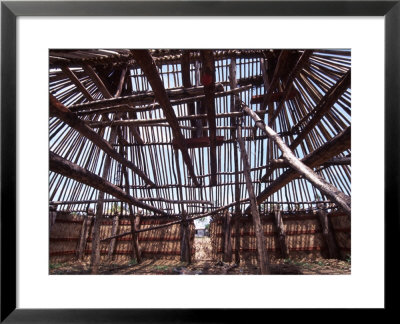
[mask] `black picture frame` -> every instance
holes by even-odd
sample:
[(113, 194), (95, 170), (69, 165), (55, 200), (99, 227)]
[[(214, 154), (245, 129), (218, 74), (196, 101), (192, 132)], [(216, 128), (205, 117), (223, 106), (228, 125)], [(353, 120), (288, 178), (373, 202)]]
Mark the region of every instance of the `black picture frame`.
[[(399, 236), (399, 175), (400, 85), (400, 1), (316, 1), (127, 1), (73, 1), (69, 2), (51, 1), (2, 1), (1, 6), (1, 322), (10, 323), (87, 323), (170, 322), (183, 323), (231, 321), (238, 318), (238, 313), (253, 311), (252, 317), (263, 310), (220, 309), (212, 311), (180, 309), (181, 310), (161, 309), (24, 309), (16, 308), (16, 173), (16, 54), (16, 19), (20, 16), (384, 16), (385, 22), (385, 184), (385, 310), (395, 307), (395, 297), (390, 298), (398, 283), (398, 275), (390, 264), (398, 254), (396, 250), (397, 242), (391, 240)], [(373, 136), (371, 124), (371, 133), (365, 136)], [(382, 212), (382, 208), (377, 208), (377, 212)]]

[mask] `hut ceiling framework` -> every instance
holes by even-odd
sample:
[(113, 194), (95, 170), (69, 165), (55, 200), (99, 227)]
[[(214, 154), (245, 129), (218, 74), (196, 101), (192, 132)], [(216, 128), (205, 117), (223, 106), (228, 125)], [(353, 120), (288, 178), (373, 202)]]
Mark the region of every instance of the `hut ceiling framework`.
[[(50, 50), (50, 202), (60, 210), (85, 212), (88, 206), (95, 208), (97, 200), (104, 194), (103, 215), (112, 214), (122, 201), (122, 210), (128, 210), (126, 203), (151, 215), (179, 214), (185, 209), (189, 215), (199, 215), (240, 200), (240, 210), (245, 211), (249, 206), (244, 169), (237, 141), (238, 125), (248, 155), (254, 192), (261, 209), (266, 210), (278, 204), (282, 210), (310, 209), (315, 207), (316, 201), (329, 201), (327, 197), (287, 164), (279, 148), (240, 107), (249, 107), (271, 128), (277, 132), (294, 154), (326, 181), (346, 195), (351, 195), (350, 139), (351, 99), (350, 81), (351, 75), (351, 58), (349, 50), (107, 50)], [(330, 207), (337, 208), (337, 204), (331, 201)]]

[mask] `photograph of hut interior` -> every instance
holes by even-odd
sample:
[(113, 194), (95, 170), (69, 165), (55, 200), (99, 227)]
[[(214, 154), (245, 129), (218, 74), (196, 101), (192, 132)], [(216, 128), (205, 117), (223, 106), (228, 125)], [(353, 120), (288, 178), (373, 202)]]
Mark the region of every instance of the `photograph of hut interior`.
[(351, 270), (351, 236), (351, 136), (351, 50), (345, 49), (51, 49), (49, 57), (49, 274), (349, 274)]

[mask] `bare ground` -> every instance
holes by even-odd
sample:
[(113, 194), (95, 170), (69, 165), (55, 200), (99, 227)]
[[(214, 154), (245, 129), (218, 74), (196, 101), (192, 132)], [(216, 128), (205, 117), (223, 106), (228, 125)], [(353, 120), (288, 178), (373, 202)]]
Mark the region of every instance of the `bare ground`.
[[(146, 259), (141, 264), (137, 264), (135, 260), (118, 262), (112, 261), (102, 263), (99, 270), (100, 274), (115, 274), (119, 275), (126, 274), (155, 275), (153, 274), (174, 275), (204, 275), (209, 274), (214, 275), (218, 274), (237, 275), (259, 274), (259, 270), (257, 266), (246, 261), (242, 262), (238, 265), (231, 263), (218, 262), (211, 260), (211, 250), (209, 238), (196, 238), (195, 247), (195, 256), (193, 262), (188, 265), (178, 260), (158, 259)], [(270, 259), (271, 265), (270, 266), (272, 274), (289, 275), (300, 274), (307, 275), (343, 275), (351, 273), (351, 263), (334, 259), (326, 259), (322, 258), (312, 259), (304, 258), (302, 259)], [(72, 261), (63, 263), (50, 264), (49, 273), (54, 275), (61, 274), (89, 274), (89, 261), (84, 262), (78, 261)]]

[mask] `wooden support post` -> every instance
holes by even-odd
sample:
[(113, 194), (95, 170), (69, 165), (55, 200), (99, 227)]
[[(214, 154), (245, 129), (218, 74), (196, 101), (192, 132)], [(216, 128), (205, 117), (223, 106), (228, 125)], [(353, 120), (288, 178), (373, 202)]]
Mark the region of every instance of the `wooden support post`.
[(260, 268), (261, 274), (270, 274), (269, 263), (265, 243), (264, 235), (261, 221), (259, 213), (256, 199), (252, 182), (250, 171), (250, 166), (248, 157), (242, 137), (241, 132), (241, 127), (239, 124), (237, 137), (241, 154), (242, 159), (247, 190), (249, 195), (251, 212), (252, 217), (255, 230), (256, 240), (257, 244), (258, 260)]
[(180, 259), (183, 262), (191, 263), (190, 239), (189, 223), (186, 221), (187, 217), (186, 211), (183, 211), (182, 216), (181, 230), (179, 231), (181, 232)]
[(283, 157), (293, 169), (301, 174), (308, 180), (318, 189), (322, 192), (338, 205), (346, 214), (351, 215), (351, 198), (326, 181), (309, 167), (296, 157), (292, 150), (287, 146), (279, 135), (267, 125), (266, 126), (256, 113), (248, 107), (244, 105), (242, 105), (243, 110), (255, 121), (257, 127), (264, 131), (268, 136), (279, 148), (282, 152)]
[[(100, 233), (100, 229), (102, 221), (104, 217), (103, 213), (104, 197), (105, 194), (104, 191), (99, 191), (98, 196), (98, 200), (96, 208), (96, 216), (94, 222), (93, 234), (92, 245), (92, 250), (91, 261), (90, 266), (92, 274), (97, 274), (99, 267), (101, 255), (100, 254), (101, 250)], [(102, 175), (102, 179), (106, 180), (111, 166), (111, 158), (109, 155), (105, 155)], [(117, 134), (117, 127), (112, 127), (110, 134), (109, 143), (113, 145), (116, 140)]]
[[(113, 236), (117, 235), (119, 224), (119, 215), (118, 213), (114, 216), (113, 221), (111, 233), (111, 236)], [(108, 259), (111, 261), (115, 250), (116, 240), (115, 238), (110, 240), (108, 254)]]
[(240, 247), (241, 235), (240, 224), (241, 212), (240, 210), (237, 212), (235, 212), (234, 222), (235, 232), (235, 262), (236, 264), (240, 264)]
[[(207, 135), (207, 131), (203, 128), (208, 125), (207, 124), (207, 118), (203, 118), (202, 120), (196, 120), (196, 136), (199, 137), (206, 137)], [(195, 65), (195, 83), (196, 87), (200, 86), (201, 81), (201, 73), (200, 62), (196, 60)], [(206, 114), (204, 100), (201, 100), (196, 102), (197, 108), (197, 114)]]
[(50, 205), (49, 208), (49, 234), (51, 231), (52, 227), (55, 223), (57, 215), (57, 207), (55, 206)]
[(184, 210), (184, 206), (182, 202), (183, 200), (183, 192), (182, 187), (181, 172), (179, 163), (178, 150), (176, 149), (174, 149), (174, 154), (177, 172), (177, 178), (179, 187), (178, 188), (178, 198), (181, 202), (179, 205), (179, 212), (182, 213), (183, 213)]
[(134, 232), (140, 229), (141, 215), (141, 211), (137, 211), (139, 212), (135, 215), (132, 214), (134, 213), (130, 213), (131, 230), (132, 240), (132, 259), (136, 259), (136, 260), (138, 264), (142, 262), (142, 259), (140, 247), (138, 238), (138, 234)]
[[(239, 172), (238, 153), (238, 148), (236, 144), (236, 134), (235, 130), (231, 130), (231, 137), (233, 141), (234, 162), (235, 184), (235, 202), (236, 200), (234, 216), (235, 237), (235, 263), (240, 265), (240, 219), (241, 215), (240, 204), (239, 200), (240, 200)], [(236, 61), (231, 59), (229, 70), (230, 73), (229, 78), (231, 90), (237, 88), (236, 69)], [(237, 110), (237, 96), (232, 94), (230, 103), (231, 111), (234, 112)], [(233, 116), (230, 121), (232, 126), (236, 126), (237, 123), (235, 118)]]
[(226, 262), (232, 262), (232, 252), (231, 231), (231, 221), (232, 217), (228, 210), (226, 210), (224, 214), (223, 229), (223, 261)]
[[(138, 239), (138, 235), (135, 231), (139, 230), (140, 228), (141, 216), (142, 212), (140, 209), (136, 215), (134, 215), (132, 204), (128, 204), (129, 208), (130, 221), (131, 225), (132, 248), (132, 259), (136, 258), (137, 263), (141, 263), (142, 260), (140, 247)], [(122, 167), (122, 173), (125, 178), (125, 190), (128, 195), (129, 193), (129, 183), (130, 183), (127, 170), (125, 167)]]
[(77, 252), (76, 254), (77, 260), (82, 261), (85, 255), (86, 246), (88, 237), (89, 237), (90, 231), (92, 224), (94, 218), (92, 217), (94, 216), (93, 209), (89, 209), (87, 215), (83, 220), (80, 234), (80, 238), (78, 243)]
[(281, 254), (283, 258), (288, 258), (289, 254), (289, 250), (287, 244), (286, 238), (286, 234), (284, 230), (282, 215), (280, 210), (274, 212), (274, 218), (275, 224), (277, 231), (277, 236), (280, 247)]
[(212, 186), (217, 184), (217, 178), (216, 174), (217, 170), (216, 142), (216, 125), (215, 98), (215, 66), (213, 54), (213, 50), (201, 50), (202, 66), (202, 82), (204, 86), (204, 92), (205, 96), (204, 103), (206, 107), (207, 111), (207, 115), (209, 127), (210, 147), (210, 164), (211, 172), (210, 185)]
[(318, 210), (314, 213), (316, 213), (319, 219), (322, 229), (323, 236), (325, 241), (328, 248), (329, 258), (339, 259), (340, 257), (339, 249), (338, 249), (335, 237), (333, 232), (332, 227), (328, 218), (328, 214), (326, 211), (322, 210)]

